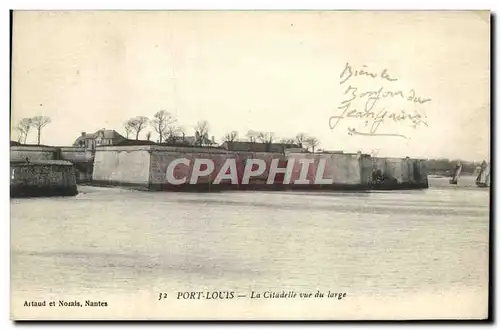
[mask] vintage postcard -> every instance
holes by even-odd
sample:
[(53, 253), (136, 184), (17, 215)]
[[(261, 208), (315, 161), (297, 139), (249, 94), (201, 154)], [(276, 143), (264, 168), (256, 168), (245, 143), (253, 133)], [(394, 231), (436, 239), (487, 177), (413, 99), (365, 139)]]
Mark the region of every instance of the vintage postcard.
[(10, 159), (11, 319), (20, 320), (427, 320), (488, 319), (489, 315), (490, 197), (490, 11), (12, 11), (12, 66)]

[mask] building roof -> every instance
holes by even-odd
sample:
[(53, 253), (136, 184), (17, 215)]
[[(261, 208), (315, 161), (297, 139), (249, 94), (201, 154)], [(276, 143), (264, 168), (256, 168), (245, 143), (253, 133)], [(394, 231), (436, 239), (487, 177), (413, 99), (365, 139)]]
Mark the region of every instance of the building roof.
[(94, 139), (98, 137), (99, 136), (101, 136), (106, 139), (116, 139), (125, 140), (126, 138), (124, 137), (115, 130), (111, 129), (103, 129), (99, 130), (94, 133), (88, 133), (82, 132), (82, 135), (80, 136), (76, 139), (74, 144), (77, 145), (81, 140)]
[(96, 136), (102, 135), (103, 138), (108, 139), (125, 139), (125, 137), (124, 137), (115, 130), (110, 130), (102, 129), (93, 134)]

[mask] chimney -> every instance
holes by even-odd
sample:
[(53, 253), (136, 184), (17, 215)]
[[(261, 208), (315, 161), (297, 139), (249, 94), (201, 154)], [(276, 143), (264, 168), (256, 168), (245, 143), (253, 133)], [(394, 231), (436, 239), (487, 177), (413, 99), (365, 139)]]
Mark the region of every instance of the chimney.
[(82, 137), (86, 135), (86, 132), (81, 132), (81, 135)]

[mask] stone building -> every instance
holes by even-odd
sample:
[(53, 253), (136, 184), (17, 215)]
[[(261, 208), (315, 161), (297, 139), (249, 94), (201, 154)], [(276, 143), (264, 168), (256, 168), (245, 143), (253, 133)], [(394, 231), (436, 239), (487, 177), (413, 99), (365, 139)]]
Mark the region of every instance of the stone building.
[(75, 140), (73, 146), (78, 147), (94, 150), (98, 146), (111, 145), (115, 145), (126, 140), (126, 138), (114, 130), (104, 128), (94, 133), (90, 133), (82, 132), (80, 136)]

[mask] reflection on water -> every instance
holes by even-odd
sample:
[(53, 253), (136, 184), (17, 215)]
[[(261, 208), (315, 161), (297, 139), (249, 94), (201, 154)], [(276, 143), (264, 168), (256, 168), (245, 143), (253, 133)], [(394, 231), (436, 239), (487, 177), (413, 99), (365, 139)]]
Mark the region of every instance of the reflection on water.
[(230, 192), (207, 194), (156, 192), (141, 192), (115, 188), (80, 187), (81, 193), (75, 197), (19, 199), (11, 199), (11, 279), (13, 296), (24, 293), (127, 292), (136, 291), (225, 289), (238, 291), (291, 289), (298, 290), (332, 289), (352, 294), (396, 296), (421, 291), (433, 293), (445, 290), (486, 290), (488, 281), (489, 190), (461, 187), (450, 188), (441, 179), (428, 190), (361, 193)]

